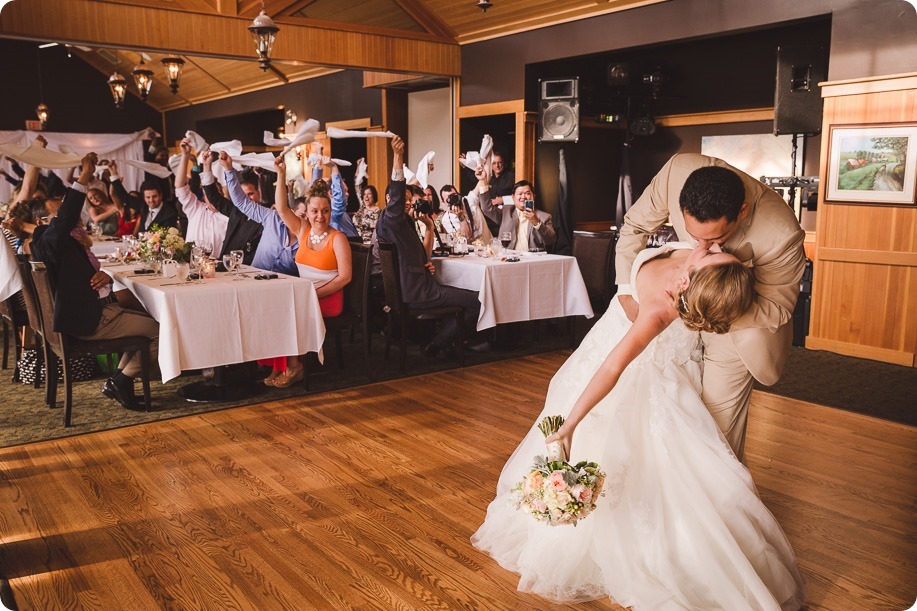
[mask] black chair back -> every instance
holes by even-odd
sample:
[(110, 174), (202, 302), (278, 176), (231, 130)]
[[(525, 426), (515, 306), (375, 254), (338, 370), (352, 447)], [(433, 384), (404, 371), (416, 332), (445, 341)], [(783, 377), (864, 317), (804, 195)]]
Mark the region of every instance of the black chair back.
[(41, 312), (31, 271), (31, 267), (30, 260), (28, 255), (17, 255), (17, 264), (23, 284), (22, 293), (25, 304), (30, 327), (36, 332), (43, 335)]
[(63, 353), (64, 345), (63, 338), (61, 334), (53, 330), (54, 310), (54, 291), (51, 278), (43, 264), (32, 262), (31, 273), (39, 307), (41, 322), (41, 331), (46, 342), (56, 350), (59, 354)]
[(371, 247), (362, 243), (350, 242), (352, 258), (352, 275), (351, 282), (344, 289), (344, 309), (361, 318), (366, 315), (368, 308), (370, 273), (371, 269), (370, 265)]
[(573, 255), (577, 260), (593, 309), (598, 313), (604, 312), (607, 308), (616, 291), (614, 260), (615, 247), (617, 239), (617, 233), (612, 231), (599, 232), (574, 231)]
[(402, 308), (402, 296), (397, 257), (396, 245), (380, 241), (378, 245), (379, 249), (380, 264), (382, 269), (382, 273), (384, 289), (384, 296), (385, 306), (393, 312), (400, 312)]

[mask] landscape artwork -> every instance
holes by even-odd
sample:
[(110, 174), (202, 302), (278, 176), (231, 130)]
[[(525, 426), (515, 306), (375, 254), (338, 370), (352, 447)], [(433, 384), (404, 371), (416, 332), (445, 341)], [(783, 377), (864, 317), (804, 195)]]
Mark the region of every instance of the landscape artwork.
[(911, 124), (850, 127), (831, 127), (830, 148), (827, 172), (827, 185), (826, 201), (895, 205), (913, 205), (915, 201), (915, 167), (917, 163), (917, 125)]

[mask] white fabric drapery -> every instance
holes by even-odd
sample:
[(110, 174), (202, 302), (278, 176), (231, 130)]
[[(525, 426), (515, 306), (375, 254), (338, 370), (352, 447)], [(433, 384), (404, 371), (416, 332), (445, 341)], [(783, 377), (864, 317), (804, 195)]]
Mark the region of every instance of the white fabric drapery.
[[(48, 142), (48, 150), (60, 151), (62, 144), (68, 150), (81, 156), (91, 152), (96, 152), (100, 159), (112, 158), (139, 161), (143, 161), (143, 140), (151, 139), (159, 134), (149, 128), (130, 134), (103, 134), (39, 132), (21, 130), (15, 131), (0, 131), (0, 143), (12, 143), (26, 148), (33, 143), (38, 135), (42, 135)], [(129, 190), (138, 189), (143, 180), (145, 174), (139, 169), (125, 165), (119, 168), (125, 187)], [(0, 180), (0, 202), (8, 202), (12, 197), (13, 186), (7, 180)], [(0, 166), (13, 176), (8, 160), (4, 159)], [(63, 179), (67, 177), (68, 169), (53, 171)]]

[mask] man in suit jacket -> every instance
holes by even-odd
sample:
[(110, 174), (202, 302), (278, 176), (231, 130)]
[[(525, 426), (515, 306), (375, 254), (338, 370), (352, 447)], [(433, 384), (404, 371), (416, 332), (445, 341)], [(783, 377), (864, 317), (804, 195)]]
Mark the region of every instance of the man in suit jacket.
[(253, 259), (262, 235), (263, 227), (260, 223), (252, 220), (238, 209), (231, 201), (220, 193), (216, 186), (214, 176), (211, 170), (214, 157), (208, 148), (203, 155), (201, 179), (201, 183), (206, 199), (222, 214), (228, 217), (227, 230), (222, 246), (214, 244), (214, 252), (228, 253), (233, 250), (243, 250), (243, 263), (250, 266)]
[[(404, 141), (396, 135), (391, 144), (394, 152), (392, 181), (387, 190), (387, 203), (376, 224), (377, 240), (394, 244), (398, 255), (399, 272), (403, 299), (413, 310), (457, 305), (465, 308), (465, 325), (470, 329), (474, 329), (477, 322), (480, 305), (477, 293), (439, 284), (431, 276), (434, 270), (429, 258), (432, 251), (433, 221), (425, 215), (420, 215), (420, 219), (427, 227), (425, 242), (421, 241), (415, 229), (415, 220), (417, 216), (412, 207), (413, 201), (420, 199), (417, 195), (407, 198), (403, 167)], [(454, 319), (447, 319), (441, 330), (424, 350), (428, 356), (434, 356), (450, 345), (458, 330)]]
[[(766, 385), (773, 385), (782, 373), (792, 340), (792, 317), (805, 264), (803, 245), (805, 235), (792, 210), (780, 196), (760, 182), (719, 159), (696, 154), (677, 154), (666, 163), (625, 217), (616, 249), (616, 278), (629, 283), (635, 257), (645, 246), (648, 237), (666, 221), (671, 222), (679, 239), (707, 248), (716, 243), (754, 269), (756, 297), (753, 308), (732, 325), (730, 332), (723, 335), (703, 333), (704, 355), (703, 399), (737, 456), (743, 456), (748, 406), (754, 378)], [(618, 286), (619, 300), (632, 321), (638, 309), (628, 283)]]
[[(480, 168), (476, 173), (479, 179), (477, 190), (478, 201), (482, 211), (489, 218), (499, 224), (499, 232), (493, 235), (501, 238), (506, 232), (511, 235), (509, 248), (520, 250), (540, 249), (547, 250), (554, 245), (556, 238), (551, 215), (543, 211), (534, 209), (534, 195), (532, 183), (524, 180), (515, 183), (512, 194), (513, 206), (503, 205), (502, 209), (494, 205), (486, 176)], [(526, 202), (531, 202), (531, 207), (526, 208)]]
[(157, 184), (150, 182), (144, 182), (141, 186), (140, 191), (142, 199), (130, 195), (124, 187), (115, 162), (110, 162), (111, 183), (114, 193), (124, 206), (131, 208), (140, 215), (139, 232), (148, 231), (154, 224), (164, 228), (173, 227), (180, 228), (179, 214), (177, 209), (172, 201), (164, 201), (161, 189)]
[[(55, 216), (52, 209), (50, 223), (38, 227), (33, 234), (31, 250), (34, 259), (44, 263), (55, 286), (54, 331), (85, 339), (103, 339), (131, 336), (143, 336), (152, 339), (151, 354), (155, 360), (158, 350), (159, 323), (141, 312), (122, 309), (111, 297), (111, 277), (98, 269), (98, 262), (83, 243), (72, 237), (71, 232), (78, 224), (88, 185), (95, 168), (95, 154), (91, 153), (83, 158), (81, 176), (71, 186)], [(102, 390), (103, 394), (118, 401), (126, 408), (134, 410), (140, 409), (134, 393), (133, 382), (141, 367), (139, 354), (125, 352), (119, 364), (120, 372), (106, 382)]]

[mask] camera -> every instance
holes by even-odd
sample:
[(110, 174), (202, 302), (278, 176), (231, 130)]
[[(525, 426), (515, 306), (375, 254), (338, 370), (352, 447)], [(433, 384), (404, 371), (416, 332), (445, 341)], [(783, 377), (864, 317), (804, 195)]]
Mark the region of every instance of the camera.
[(419, 199), (412, 204), (413, 211), (418, 214), (423, 214), (428, 216), (432, 215), (433, 210), (432, 207), (432, 203), (424, 199)]
[(451, 193), (446, 196), (446, 203), (450, 206), (456, 206), (460, 205), (460, 197), (458, 193)]

